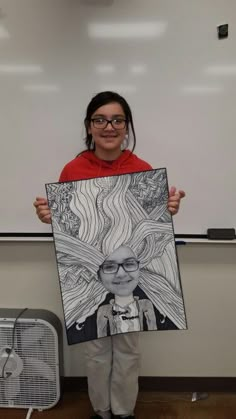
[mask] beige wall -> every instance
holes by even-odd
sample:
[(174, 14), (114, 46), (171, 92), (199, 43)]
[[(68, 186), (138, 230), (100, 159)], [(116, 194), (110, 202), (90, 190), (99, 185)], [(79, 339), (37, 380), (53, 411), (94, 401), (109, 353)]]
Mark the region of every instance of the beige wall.
[[(141, 334), (142, 365), (141, 376), (236, 376), (236, 302), (236, 244), (189, 244), (178, 248), (180, 267), (189, 330), (185, 331), (147, 332)], [(63, 314), (55, 258), (53, 242), (0, 242), (0, 307), (33, 308), (44, 308), (55, 312), (63, 322)], [(76, 345), (68, 347), (64, 336), (64, 346), (65, 376), (85, 376), (83, 352), (83, 345)]]

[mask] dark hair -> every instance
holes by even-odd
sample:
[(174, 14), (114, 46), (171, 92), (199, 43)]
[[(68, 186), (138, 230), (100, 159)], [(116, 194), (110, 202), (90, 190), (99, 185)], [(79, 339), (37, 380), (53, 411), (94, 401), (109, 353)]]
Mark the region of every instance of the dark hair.
[[(130, 107), (126, 100), (119, 94), (111, 91), (105, 91), (99, 93), (93, 97), (89, 104), (87, 108), (86, 115), (84, 122), (86, 133), (85, 142), (88, 150), (94, 150), (95, 146), (92, 140), (92, 135), (88, 133), (89, 126), (91, 122), (91, 118), (94, 113), (98, 108), (107, 104), (116, 102), (120, 104), (124, 112), (127, 122), (128, 136), (129, 138), (129, 133), (130, 125), (132, 131), (133, 137), (133, 141), (132, 152), (134, 151), (136, 144), (136, 138), (132, 114)], [(129, 140), (127, 146), (129, 146)]]

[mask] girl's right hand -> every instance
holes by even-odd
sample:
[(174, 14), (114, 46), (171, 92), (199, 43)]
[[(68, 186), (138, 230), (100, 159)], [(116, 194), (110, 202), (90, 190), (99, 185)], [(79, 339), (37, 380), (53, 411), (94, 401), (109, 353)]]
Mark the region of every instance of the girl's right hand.
[(36, 197), (36, 199), (34, 203), (33, 204), (36, 209), (36, 213), (39, 219), (44, 223), (51, 224), (51, 214), (50, 210), (48, 206), (48, 201), (44, 198), (40, 197)]

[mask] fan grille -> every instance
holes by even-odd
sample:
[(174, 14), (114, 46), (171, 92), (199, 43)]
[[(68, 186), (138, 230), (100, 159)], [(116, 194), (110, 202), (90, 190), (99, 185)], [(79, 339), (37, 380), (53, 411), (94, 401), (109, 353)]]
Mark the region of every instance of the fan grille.
[[(13, 375), (7, 378), (0, 378), (0, 406), (7, 407), (30, 407), (42, 409), (48, 408), (54, 405), (58, 401), (60, 392), (59, 377), (58, 337), (53, 327), (45, 322), (40, 320), (18, 319), (15, 330), (14, 336), (14, 350), (16, 357), (12, 351), (13, 359), (6, 364), (5, 373), (11, 371), (11, 366), (15, 366), (15, 362), (20, 358), (23, 363), (23, 369), (21, 368), (17, 377)], [(13, 339), (13, 327), (14, 319), (10, 322), (0, 322), (0, 352), (4, 351), (4, 347), (12, 347)], [(4, 364), (1, 360), (1, 368)]]

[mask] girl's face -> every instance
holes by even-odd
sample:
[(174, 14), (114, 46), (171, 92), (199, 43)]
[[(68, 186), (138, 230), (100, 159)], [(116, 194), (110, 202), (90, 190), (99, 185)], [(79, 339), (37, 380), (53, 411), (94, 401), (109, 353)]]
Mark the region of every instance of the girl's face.
[[(103, 154), (107, 155), (109, 152), (113, 154), (117, 151), (120, 155), (121, 146), (125, 138), (127, 131), (127, 124), (124, 122), (126, 118), (123, 109), (119, 103), (114, 102), (106, 105), (102, 106), (95, 111), (91, 118), (94, 121), (91, 121), (88, 131), (92, 136), (95, 143), (96, 153), (101, 159)], [(109, 122), (105, 127), (106, 121), (103, 120), (105, 119), (110, 121), (114, 120), (113, 125)]]
[(130, 247), (122, 246), (117, 249), (110, 255), (107, 258), (100, 268), (99, 271), (99, 277), (102, 283), (106, 289), (110, 292), (115, 295), (122, 296), (127, 296), (132, 295), (133, 291), (137, 287), (139, 280), (139, 264), (134, 253)]

